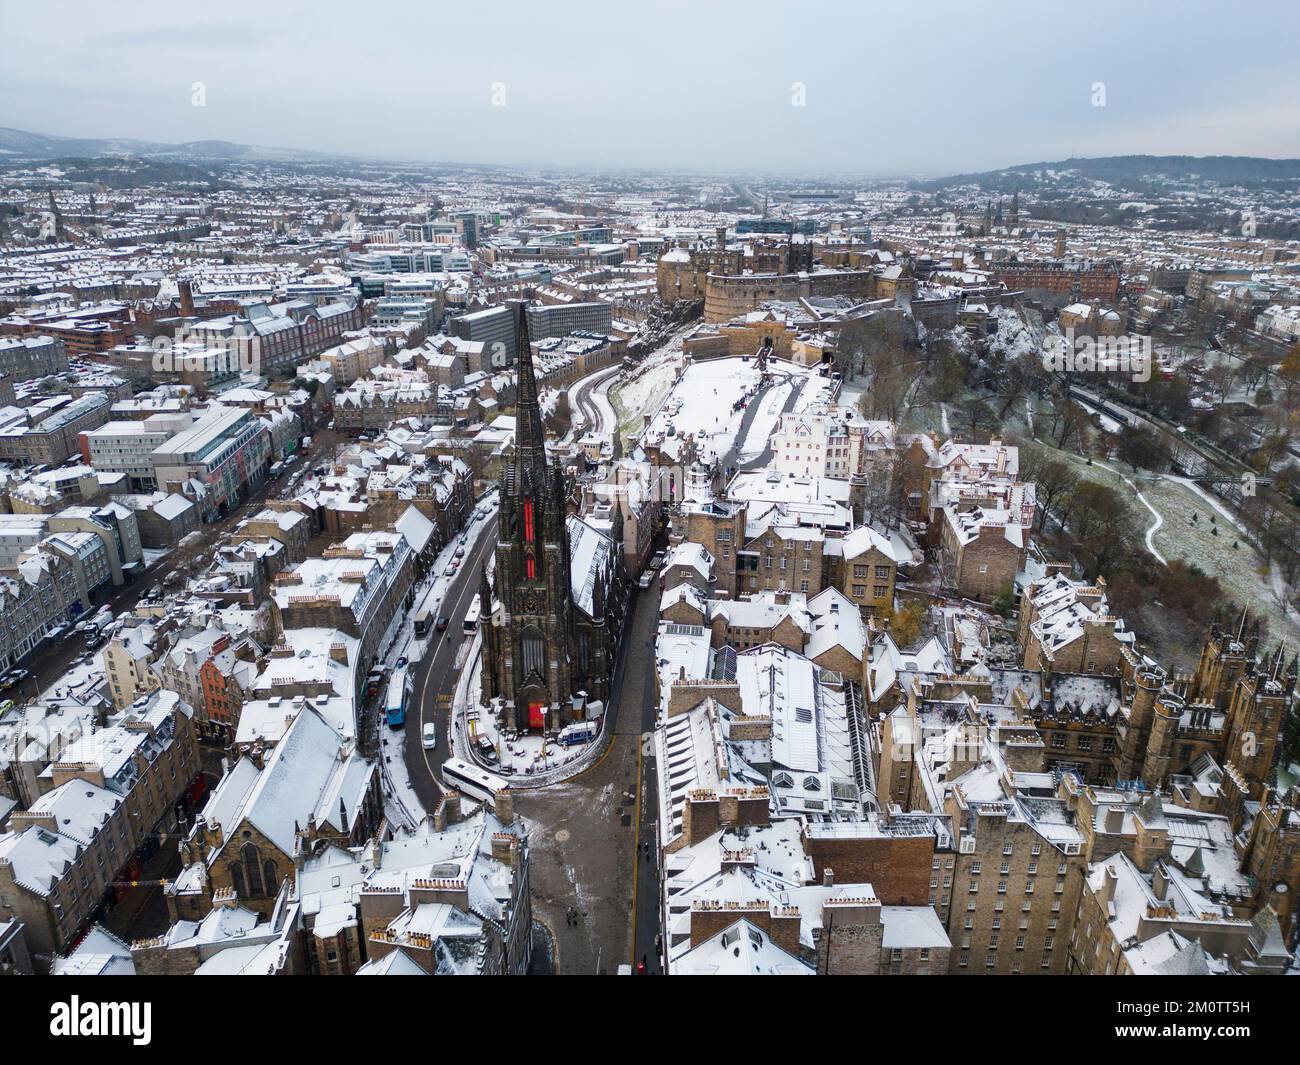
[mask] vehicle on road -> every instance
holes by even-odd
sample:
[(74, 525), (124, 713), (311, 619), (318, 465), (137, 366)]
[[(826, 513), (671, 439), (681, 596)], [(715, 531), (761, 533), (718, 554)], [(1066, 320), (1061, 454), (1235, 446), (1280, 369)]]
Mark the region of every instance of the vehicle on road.
[(643, 590), (649, 589), (656, 579), (656, 574), (652, 571), (646, 571), (641, 577), (638, 582), (639, 587)]
[(395, 665), (399, 668), (407, 666), (409, 662), (409, 658), (406, 656), (399, 656)]
[(459, 547), (454, 551), (454, 556), (456, 559), (460, 559), (464, 557), (465, 553), (465, 547)]
[(430, 612), (427, 608), (421, 610), (414, 615), (413, 624), (414, 634), (417, 639), (422, 639), (427, 635), (429, 628)]
[(489, 737), (485, 736), (479, 736), (475, 741), (475, 747), (480, 757), (484, 760), (492, 764), (496, 764), (499, 760), (497, 749)]
[(597, 734), (598, 728), (597, 721), (577, 721), (561, 729), (557, 740), (562, 746), (569, 747), (594, 740)]
[(449, 788), (455, 788), (470, 797), (489, 804), (494, 804), (497, 792), (506, 786), (505, 779), (469, 763), (458, 759), (448, 759), (443, 763), (441, 772), (444, 783)]
[(651, 571), (657, 571), (663, 566), (666, 556), (664, 552), (660, 551), (655, 553), (650, 560), (647, 568)]
[(472, 635), (477, 631), (481, 615), (480, 596), (476, 594), (472, 599), (464, 619), (463, 630), (466, 635)]
[(432, 750), (436, 748), (437, 744), (437, 730), (436, 723), (432, 722), (426, 722), (422, 729), (422, 745), (425, 750)]
[(439, 615), (435, 625), (435, 631), (438, 633), (442, 633), (446, 631), (449, 624), (449, 618), (445, 615)]
[(454, 575), (456, 571), (456, 566), (453, 564), (449, 564), (444, 571), (443, 576), (446, 577), (450, 577)]
[(384, 713), (386, 721), (390, 728), (395, 729), (403, 727), (406, 715), (408, 692), (408, 670), (404, 666), (395, 670), (389, 684), (385, 698)]

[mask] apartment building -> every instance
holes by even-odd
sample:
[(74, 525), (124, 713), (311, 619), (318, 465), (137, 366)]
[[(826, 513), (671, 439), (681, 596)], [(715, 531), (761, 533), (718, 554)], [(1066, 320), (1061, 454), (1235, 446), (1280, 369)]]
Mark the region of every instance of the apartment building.
[(175, 693), (159, 691), (140, 698), (130, 708), (111, 717), (107, 727), (88, 732), (68, 745), (49, 768), (48, 789), (26, 808), (11, 815), (7, 832), (0, 836), (0, 920), (17, 919), (25, 925), (28, 943), (41, 968), (47, 971), (54, 956), (69, 949), (102, 904), (115, 898), (115, 882), (129, 876), (142, 843), (158, 833), (175, 834), (179, 814), (190, 802), (201, 772), (191, 710)]
[(271, 459), (270, 439), (265, 424), (252, 410), (214, 406), (198, 417), (192, 426), (173, 437), (154, 451), (153, 462), (157, 484), (163, 491), (180, 493), (194, 499), (205, 521), (210, 521), (232, 509), (263, 482)]

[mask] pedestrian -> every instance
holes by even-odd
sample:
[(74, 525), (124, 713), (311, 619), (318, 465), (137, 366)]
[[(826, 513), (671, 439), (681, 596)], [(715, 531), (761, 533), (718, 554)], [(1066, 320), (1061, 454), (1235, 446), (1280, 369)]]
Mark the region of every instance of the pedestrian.
[(646, 975), (646, 965), (644, 959), (637, 963), (636, 972), (637, 975)]

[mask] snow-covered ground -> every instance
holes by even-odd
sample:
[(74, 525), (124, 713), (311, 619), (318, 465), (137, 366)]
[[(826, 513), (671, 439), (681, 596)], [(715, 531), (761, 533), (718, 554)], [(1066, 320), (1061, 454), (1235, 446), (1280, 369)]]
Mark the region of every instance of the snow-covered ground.
[(740, 462), (747, 462), (759, 456), (766, 449), (785, 405), (795, 385), (791, 380), (771, 388), (762, 398), (760, 408), (749, 428), (740, 449), (739, 458)]
[(726, 455), (733, 447), (745, 413), (740, 404), (752, 397), (759, 385), (761, 375), (752, 361), (737, 357), (691, 363), (647, 428), (643, 440), (671, 448), (673, 438), (691, 437), (698, 443), (702, 459), (707, 462)]
[(603, 706), (593, 704), (601, 712), (592, 716), (598, 725), (593, 740), (566, 747), (537, 733), (529, 733), (512, 737), (498, 733), (495, 717), (487, 708), (479, 705), (476, 695), (480, 690), (480, 673), (482, 661), (481, 655), (476, 661), (466, 685), (466, 696), (457, 710), (463, 736), (470, 741), (486, 736), (497, 750), (499, 761), (491, 770), (510, 779), (519, 779), (520, 783), (526, 783), (529, 777), (552, 772), (582, 760), (593, 750), (592, 744), (598, 742), (603, 721)]

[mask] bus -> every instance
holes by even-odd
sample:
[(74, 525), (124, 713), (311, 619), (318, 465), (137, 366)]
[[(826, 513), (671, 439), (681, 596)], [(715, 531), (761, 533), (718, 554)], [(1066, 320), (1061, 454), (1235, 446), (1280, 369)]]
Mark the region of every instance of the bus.
[(430, 615), (430, 611), (426, 608), (417, 612), (413, 619), (414, 636), (418, 639), (422, 639), (426, 637), (429, 631)]
[(496, 793), (507, 786), (505, 779), (460, 759), (448, 758), (441, 767), (442, 780), (448, 789), (455, 789), (468, 796), (490, 805), (494, 805)]
[(407, 687), (408, 668), (403, 665), (395, 670), (389, 683), (385, 698), (384, 709), (385, 716), (389, 727), (395, 729), (400, 728), (404, 725), (408, 692)]
[(472, 599), (464, 619), (463, 630), (466, 635), (472, 635), (477, 631), (479, 623), (481, 610), (480, 605), (480, 597), (477, 593)]

